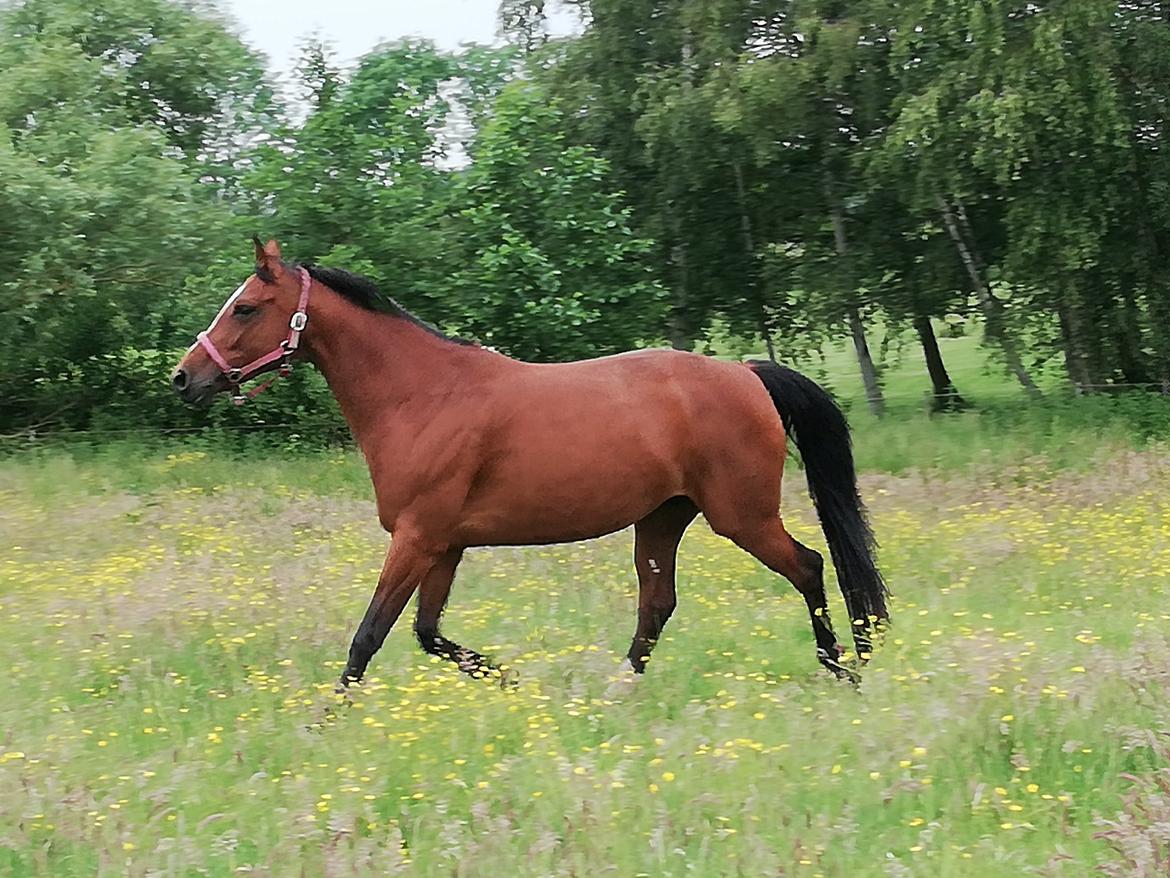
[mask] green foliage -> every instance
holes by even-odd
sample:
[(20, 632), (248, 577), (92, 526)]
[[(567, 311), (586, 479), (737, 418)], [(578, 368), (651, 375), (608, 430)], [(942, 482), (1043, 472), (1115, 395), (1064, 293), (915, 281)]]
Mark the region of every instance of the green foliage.
[[(0, 395), (4, 400), (3, 428), (34, 424), (85, 426), (125, 381), (116, 366), (130, 352), (177, 343), (184, 279), (235, 236), (232, 213), (218, 198), (218, 165), (207, 156), (217, 136), (239, 121), (239, 106), (256, 107), (256, 57), (214, 18), (154, 0), (128, 0), (104, 5), (100, 16), (88, 5), (59, 0), (35, 0), (0, 11), (0, 208), (6, 217), (0, 276)], [(152, 416), (140, 410), (134, 421)]]
[(385, 45), (363, 58), (352, 77), (341, 81), (318, 46), (308, 48), (301, 67), (301, 75), (315, 105), (304, 123), (286, 123), (253, 157), (253, 170), (244, 178), (248, 193), (264, 221), (264, 235), (280, 238), (290, 254), (306, 261), (320, 261), (337, 245), (351, 246), (372, 269), (372, 277), (426, 313), (428, 295), (434, 289), (445, 245), (434, 218), (448, 181), (437, 165), (444, 151), (434, 132), (444, 124), (451, 107), (440, 86), (457, 73), (454, 62), (424, 42), (407, 42)]
[(100, 5), (78, 0), (25, 0), (4, 11), (0, 31), (0, 68), (19, 78), (34, 70), (25, 90), (7, 93), (11, 99), (42, 105), (29, 112), (63, 106), (59, 98), (85, 99), (90, 97), (56, 79), (47, 84), (43, 68), (50, 57), (56, 57), (58, 75), (83, 62), (100, 74), (101, 82), (91, 84), (99, 111), (119, 114), (126, 123), (160, 128), (169, 142), (191, 161), (213, 165), (244, 131), (262, 126), (272, 110), (272, 94), (265, 82), (259, 53), (242, 44), (211, 3), (180, 4), (163, 0), (104, 0)]
[[(284, 108), (272, 97), (258, 53), (242, 43), (213, 2), (26, 0), (0, 8), (0, 318), (0, 432), (40, 425), (81, 428), (118, 419), (154, 427), (211, 423), (152, 396), (151, 406), (125, 405), (126, 374), (163, 382), (163, 353), (182, 349), (250, 268), (245, 240), (252, 232), (281, 239), (291, 257), (360, 270), (425, 319), (521, 357), (544, 360), (584, 357), (656, 342), (736, 353), (750, 347), (816, 368), (823, 352), (850, 338), (875, 396), (898, 380), (869, 348), (916, 337), (926, 353), (937, 347), (931, 320), (979, 314), (991, 355), (1025, 384), (1090, 393), (1110, 384), (1158, 386), (1170, 379), (1170, 162), (1164, 108), (1170, 97), (1170, 38), (1163, 6), (1152, 2), (980, 0), (565, 0), (581, 12), (582, 33), (565, 40), (548, 40), (545, 2), (507, 2), (499, 12), (508, 45), (446, 54), (419, 39), (382, 44), (344, 72), (322, 42), (306, 43), (299, 68), (301, 106)], [(293, 418), (331, 406), (300, 380), (280, 394)], [(940, 354), (929, 363), (934, 394), (956, 391)]]
[(475, 163), (461, 176), (452, 201), (461, 208), (453, 226), (461, 248), (444, 318), (462, 331), (514, 355), (535, 360), (556, 360), (624, 350), (658, 338), (663, 323), (662, 295), (645, 260), (651, 243), (635, 236), (630, 227), (630, 212), (613, 189), (606, 162), (590, 148), (566, 144), (563, 111), (541, 90), (525, 82), (507, 87), (496, 101), (492, 118), (477, 138)]

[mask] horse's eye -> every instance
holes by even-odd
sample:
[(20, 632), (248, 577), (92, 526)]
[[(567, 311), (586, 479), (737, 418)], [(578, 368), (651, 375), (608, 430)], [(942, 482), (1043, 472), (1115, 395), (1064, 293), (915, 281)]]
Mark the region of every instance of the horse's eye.
[(233, 309), (233, 315), (238, 317), (245, 318), (254, 314), (257, 310), (256, 306), (247, 304), (240, 303), (235, 305)]

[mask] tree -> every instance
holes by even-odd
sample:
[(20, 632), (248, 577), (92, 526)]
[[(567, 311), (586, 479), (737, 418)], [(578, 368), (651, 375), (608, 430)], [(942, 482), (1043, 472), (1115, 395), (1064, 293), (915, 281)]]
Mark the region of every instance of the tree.
[(214, 6), (206, 3), (179, 4), (165, 0), (104, 0), (100, 5), (77, 0), (25, 0), (2, 13), (0, 70), (29, 66), (47, 48), (68, 48), (100, 70), (104, 81), (93, 83), (98, 104), (118, 110), (130, 126), (154, 125), (187, 160), (202, 166), (205, 173), (229, 168), (241, 142), (268, 128), (274, 101), (259, 54), (243, 44)]
[[(77, 43), (79, 6), (40, 0), (0, 13), (0, 151), (0, 206), (5, 218), (5, 246), (0, 257), (0, 395), (5, 399), (4, 426), (9, 427), (49, 420), (83, 426), (101, 401), (106, 369), (119, 350), (156, 348), (171, 341), (185, 305), (180, 296), (186, 274), (204, 267), (232, 236), (233, 215), (218, 202), (218, 189), (200, 183), (192, 166), (167, 138), (178, 131), (138, 117), (124, 58), (110, 47), (133, 43), (136, 34), (102, 30)], [(114, 19), (125, 24), (140, 7), (125, 2), (114, 7)], [(168, 5), (181, 26), (189, 13)], [(96, 51), (98, 37), (108, 49)], [(142, 8), (158, 11), (149, 1)]]
[(534, 83), (517, 82), (504, 89), (495, 104), (491, 119), (475, 139), (475, 163), (460, 174), (451, 203), (457, 206), (450, 239), (460, 241), (460, 250), (451, 261), (457, 267), (450, 281), (451, 294), (444, 302), (443, 321), (506, 352), (528, 359), (550, 361), (621, 351), (657, 339), (663, 323), (663, 295), (645, 261), (651, 246), (630, 229), (630, 212), (612, 186), (608, 164), (591, 149), (566, 143), (563, 109)]
[(995, 72), (1004, 48), (999, 29), (1005, 18), (989, 15), (969, 0), (951, 0), (938, 4), (922, 0), (891, 8), (887, 25), (900, 35), (893, 43), (889, 63), (898, 80), (898, 94), (890, 127), (868, 157), (867, 169), (887, 186), (903, 188), (913, 211), (923, 218), (934, 217), (946, 231), (969, 280), (984, 321), (985, 335), (997, 347), (1008, 369), (1029, 394), (1039, 394), (1023, 360), (1017, 336), (1008, 323), (1005, 307), (992, 287), (985, 250), (986, 236), (973, 224), (967, 203), (993, 198), (994, 184), (974, 163), (971, 155), (980, 131), (967, 115), (973, 98), (986, 88), (995, 89)]
[(299, 72), (314, 108), (302, 124), (287, 124), (255, 152), (254, 169), (244, 180), (257, 213), (265, 217), (266, 233), (280, 238), (293, 253), (306, 260), (320, 260), (337, 245), (347, 246), (371, 267), (374, 279), (424, 314), (431, 314), (449, 266), (446, 256), (449, 246), (440, 233), (438, 219), (444, 209), (450, 175), (440, 166), (445, 146), (438, 134), (450, 114), (452, 98), (443, 85), (460, 72), (455, 62), (426, 42), (408, 41), (383, 45), (361, 59), (354, 74), (343, 82), (320, 45), (307, 46)]
[[(884, 407), (879, 372), (870, 353), (864, 325), (864, 314), (876, 304), (866, 299), (867, 283), (863, 268), (868, 256), (860, 251), (857, 231), (866, 188), (857, 171), (858, 155), (885, 122), (890, 102), (889, 76), (886, 72), (887, 38), (874, 19), (873, 3), (805, 2), (775, 2), (753, 11), (736, 56), (729, 57), (707, 87), (718, 92), (718, 116), (725, 129), (743, 140), (766, 172), (773, 204), (783, 196), (798, 200), (799, 207), (777, 233), (800, 245), (799, 252), (806, 265), (800, 273), (802, 287), (815, 294), (821, 320), (846, 327), (853, 344), (870, 410), (880, 415)], [(744, 14), (732, 6), (731, 14)]]

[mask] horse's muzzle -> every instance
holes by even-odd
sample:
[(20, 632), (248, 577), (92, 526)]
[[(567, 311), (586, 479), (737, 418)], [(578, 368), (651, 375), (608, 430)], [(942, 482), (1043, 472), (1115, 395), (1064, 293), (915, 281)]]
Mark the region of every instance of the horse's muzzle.
[(179, 367), (172, 375), (172, 387), (183, 402), (194, 407), (204, 408), (208, 407), (216, 394), (221, 388), (217, 386), (221, 383), (218, 375), (208, 380), (196, 380), (186, 369)]

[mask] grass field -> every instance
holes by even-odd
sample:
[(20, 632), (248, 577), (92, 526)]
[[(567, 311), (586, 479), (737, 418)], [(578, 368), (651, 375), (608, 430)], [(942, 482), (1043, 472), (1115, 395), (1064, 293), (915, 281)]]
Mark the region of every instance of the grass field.
[[(893, 597), (894, 626), (856, 690), (818, 669), (803, 603), (786, 584), (696, 522), (681, 547), (680, 607), (642, 680), (618, 673), (635, 622), (630, 533), (574, 546), (473, 551), (464, 562), (444, 624), (448, 634), (516, 669), (520, 686), (505, 691), (421, 654), (406, 623), (393, 631), (352, 702), (331, 691), (385, 553), (360, 459), (350, 452), (228, 455), (208, 444), (75, 446), (0, 457), (0, 661), (9, 681), (0, 700), (0, 875), (77, 876), (305, 875), (530, 876), (1165, 876), (1170, 805), (1170, 600), (1170, 453), (1145, 441), (1166, 423), (1158, 401), (1081, 400), (931, 419), (909, 411), (877, 423), (854, 411), (857, 450)], [(823, 550), (798, 469), (790, 469), (785, 513), (798, 538)], [(848, 399), (850, 378), (844, 372), (834, 384)], [(845, 618), (832, 581), (831, 605)]]
[[(10, 459), (0, 469), (0, 530), (9, 549), (0, 563), (0, 663), (10, 679), (0, 704), (0, 873), (19, 875), (374, 875), (1042, 875), (1140, 874), (1170, 815), (1163, 780), (1170, 709), (1167, 653), (1170, 481), (1165, 454), (1116, 452), (1081, 473), (1015, 466), (992, 478), (870, 475), (864, 478), (894, 593), (895, 627), (856, 691), (818, 670), (802, 603), (788, 587), (697, 523), (683, 544), (679, 610), (645, 678), (632, 683), (616, 673), (632, 630), (634, 598), (628, 533), (579, 546), (473, 552), (462, 570), (445, 623), (453, 636), (496, 655), (521, 675), (514, 692), (465, 678), (420, 654), (406, 626), (393, 632), (353, 704), (340, 703), (330, 689), (379, 567), (385, 541), (355, 483), (360, 466), (349, 454), (303, 458), (283, 470), (192, 451), (86, 463), (60, 452)], [(806, 501), (793, 487), (788, 516), (801, 539), (820, 544)]]

